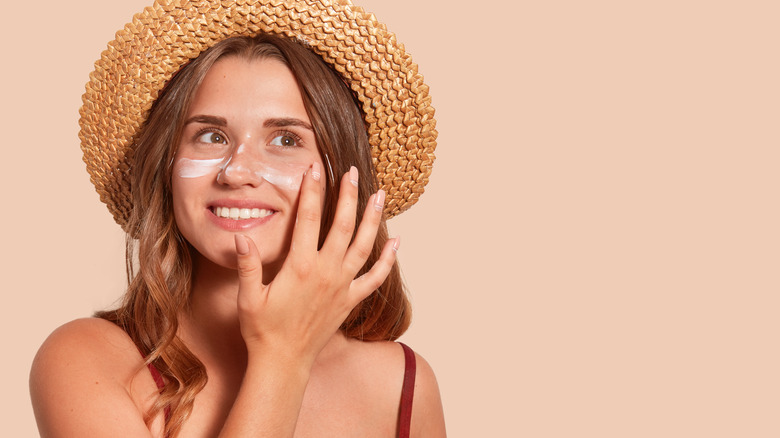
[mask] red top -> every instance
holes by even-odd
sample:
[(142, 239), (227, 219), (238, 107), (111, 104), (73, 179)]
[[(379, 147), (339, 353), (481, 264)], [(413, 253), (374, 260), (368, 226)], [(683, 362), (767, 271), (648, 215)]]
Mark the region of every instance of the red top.
[(405, 357), (405, 370), (401, 396), (399, 417), (398, 438), (409, 438), (410, 434), (410, 428), (416, 372), (416, 360), (415, 355), (411, 348), (404, 344), (399, 342), (403, 348)]

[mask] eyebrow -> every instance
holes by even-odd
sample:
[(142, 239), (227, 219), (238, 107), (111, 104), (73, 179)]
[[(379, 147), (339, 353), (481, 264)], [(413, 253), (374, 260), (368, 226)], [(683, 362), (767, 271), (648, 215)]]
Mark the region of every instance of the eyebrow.
[(215, 125), (225, 127), (223, 126), (227, 126), (227, 120), (221, 117), (206, 115), (196, 115), (186, 120), (184, 124), (185, 126), (191, 123), (199, 123)]
[[(271, 118), (264, 121), (263, 127), (268, 128), (282, 128), (292, 126), (301, 127), (313, 131), (313, 127), (307, 122), (296, 118), (288, 117), (284, 117), (282, 118)], [(227, 126), (227, 120), (222, 117), (206, 115), (196, 115), (186, 120), (184, 124), (185, 126), (191, 123), (198, 123), (209, 124), (219, 126)]]
[(295, 126), (300, 127), (313, 131), (312, 126), (308, 123), (302, 120), (294, 118), (272, 118), (266, 120), (263, 124), (264, 127), (269, 128), (282, 128), (291, 126)]

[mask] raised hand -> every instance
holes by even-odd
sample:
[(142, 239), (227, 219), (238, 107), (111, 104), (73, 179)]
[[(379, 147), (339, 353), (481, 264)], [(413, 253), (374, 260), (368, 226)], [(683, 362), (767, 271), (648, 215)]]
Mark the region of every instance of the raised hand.
[(314, 163), (303, 179), (295, 226), (289, 253), (280, 271), (269, 285), (262, 284), (262, 266), (258, 249), (249, 237), (241, 235), (235, 236), (239, 279), (238, 309), (242, 335), (251, 357), (253, 351), (262, 350), (278, 359), (284, 358), (310, 364), (355, 306), (383, 283), (391, 269), (399, 242), (396, 238), (388, 241), (378, 261), (361, 277), (355, 278), (371, 252), (381, 218), (385, 194), (381, 190), (370, 197), (354, 240), (350, 243), (355, 228), (356, 216), (358, 171), (354, 167), (342, 178), (337, 208), (333, 225), (321, 249), (317, 249), (321, 217), (322, 171), (320, 163)]

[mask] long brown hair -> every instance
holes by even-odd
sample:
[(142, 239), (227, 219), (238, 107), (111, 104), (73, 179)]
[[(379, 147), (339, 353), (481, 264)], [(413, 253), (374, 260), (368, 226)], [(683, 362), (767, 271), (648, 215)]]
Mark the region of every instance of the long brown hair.
[[(277, 59), (288, 66), (297, 80), (315, 135), (321, 157), (337, 179), (353, 165), (359, 169), (358, 222), (372, 192), (376, 192), (377, 184), (365, 124), (355, 97), (337, 73), (317, 55), (298, 43), (284, 37), (263, 34), (253, 37), (234, 37), (219, 42), (184, 67), (171, 79), (153, 105), (151, 112), (135, 144), (132, 178), (133, 210), (129, 219), (126, 255), (129, 285), (121, 306), (115, 310), (98, 312), (96, 316), (112, 321), (124, 329), (153, 366), (163, 375), (166, 383), (147, 417), (148, 422), (162, 410), (167, 411), (166, 436), (176, 436), (192, 409), (195, 397), (208, 380), (204, 366), (177, 336), (179, 312), (188, 305), (193, 268), (190, 244), (181, 236), (174, 219), (171, 195), (172, 164), (180, 138), (184, 119), (195, 91), (213, 64), (221, 58), (235, 56), (251, 59)], [(406, 331), (410, 322), (411, 310), (396, 262), (382, 286), (354, 308), (341, 327), (346, 336), (367, 341), (394, 340)], [(333, 222), (339, 185), (329, 177), (320, 236), (321, 245)], [(388, 237), (386, 226), (383, 220), (371, 254), (360, 275), (376, 262)]]

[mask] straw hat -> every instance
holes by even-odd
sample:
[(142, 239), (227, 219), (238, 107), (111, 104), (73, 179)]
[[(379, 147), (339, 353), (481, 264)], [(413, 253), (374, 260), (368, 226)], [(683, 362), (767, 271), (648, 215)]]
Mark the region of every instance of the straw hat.
[(379, 185), (387, 192), (386, 218), (399, 214), (412, 206), (423, 192), (431, 171), (437, 134), (431, 98), (416, 65), (395, 36), (371, 14), (345, 0), (294, 1), (286, 0), (157, 0), (118, 32), (96, 63), (82, 99), (79, 136), (91, 181), (117, 222), (125, 229), (132, 206), (130, 186), (131, 153), (136, 139), (154, 101), (166, 83), (183, 65), (220, 40), (233, 36), (267, 33), (281, 34), (301, 41), (339, 72), (359, 98), (365, 118)]

